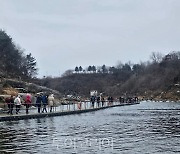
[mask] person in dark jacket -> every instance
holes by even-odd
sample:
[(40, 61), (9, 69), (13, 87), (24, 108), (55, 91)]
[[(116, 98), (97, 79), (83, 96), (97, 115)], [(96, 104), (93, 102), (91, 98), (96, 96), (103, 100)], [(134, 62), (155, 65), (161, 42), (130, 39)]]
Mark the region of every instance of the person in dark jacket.
[(6, 98), (5, 101), (7, 103), (8, 107), (8, 114), (12, 114), (11, 115), (13, 114), (14, 100), (13, 96), (11, 94), (11, 97)]
[(42, 113), (46, 112), (47, 114), (47, 110), (46, 107), (48, 104), (48, 96), (44, 94), (42, 97), (42, 101), (43, 107)]
[(97, 104), (99, 108), (100, 106), (100, 96), (98, 96), (96, 100), (97, 100)]
[(93, 109), (94, 108), (95, 98), (95, 96), (91, 96), (91, 100), (90, 98), (92, 105)]
[(114, 100), (112, 96), (110, 98), (111, 105), (113, 105), (113, 102)]
[(107, 100), (108, 100), (108, 106), (112, 105), (111, 104), (111, 97), (109, 96)]
[(41, 109), (41, 106), (42, 98), (40, 94), (38, 94), (36, 100), (36, 105), (38, 109), (38, 113), (40, 113)]

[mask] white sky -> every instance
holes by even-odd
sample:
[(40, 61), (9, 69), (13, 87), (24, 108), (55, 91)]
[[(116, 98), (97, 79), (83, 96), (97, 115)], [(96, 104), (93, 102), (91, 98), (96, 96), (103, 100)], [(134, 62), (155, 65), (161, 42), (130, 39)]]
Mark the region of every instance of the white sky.
[(129, 61), (136, 63), (149, 60), (149, 57), (152, 52), (160, 52), (166, 54), (172, 51), (180, 51), (180, 0), (0, 0), (0, 28), (5, 30), (13, 39), (19, 45), (26, 50), (26, 53), (32, 53), (35, 58), (37, 59), (39, 71), (39, 76), (48, 75), (57, 76), (69, 69), (73, 69), (78, 66), (86, 67), (90, 65), (101, 66), (104, 64), (108, 66), (112, 66), (116, 65), (118, 61), (126, 62)]

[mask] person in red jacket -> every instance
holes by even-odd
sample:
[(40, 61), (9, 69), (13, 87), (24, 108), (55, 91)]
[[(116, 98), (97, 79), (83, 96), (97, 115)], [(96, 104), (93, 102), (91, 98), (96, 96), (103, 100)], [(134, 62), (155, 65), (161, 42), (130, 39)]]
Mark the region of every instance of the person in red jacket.
[(26, 97), (25, 102), (26, 110), (26, 114), (30, 113), (29, 112), (29, 108), (31, 104), (32, 100), (31, 102), (31, 98), (30, 94), (27, 94)]

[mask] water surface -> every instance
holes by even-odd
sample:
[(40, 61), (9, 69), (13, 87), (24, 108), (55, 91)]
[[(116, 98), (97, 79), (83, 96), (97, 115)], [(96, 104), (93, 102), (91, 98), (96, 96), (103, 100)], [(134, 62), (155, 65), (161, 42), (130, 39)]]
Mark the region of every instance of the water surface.
[(91, 154), (95, 153), (102, 154), (110, 154), (108, 153), (117, 154), (134, 154), (138, 153), (149, 154), (154, 153), (161, 154), (168, 153), (166, 154), (180, 153), (180, 103), (166, 102), (141, 102), (141, 104), (130, 106), (121, 106), (93, 112), (89, 113), (85, 113), (78, 115), (70, 115), (55, 117), (51, 117), (39, 119), (34, 119), (6, 122), (0, 122), (0, 153), (16, 153), (20, 154), (27, 153), (50, 153), (55, 154), (64, 153), (74, 153)]

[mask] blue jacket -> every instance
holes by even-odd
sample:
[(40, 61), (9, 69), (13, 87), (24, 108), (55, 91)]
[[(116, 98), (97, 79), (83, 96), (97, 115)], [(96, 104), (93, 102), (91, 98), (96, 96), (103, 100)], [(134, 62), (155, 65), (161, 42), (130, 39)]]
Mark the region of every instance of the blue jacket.
[(42, 97), (42, 101), (43, 105), (47, 105), (48, 103), (48, 99), (46, 95), (43, 95)]

